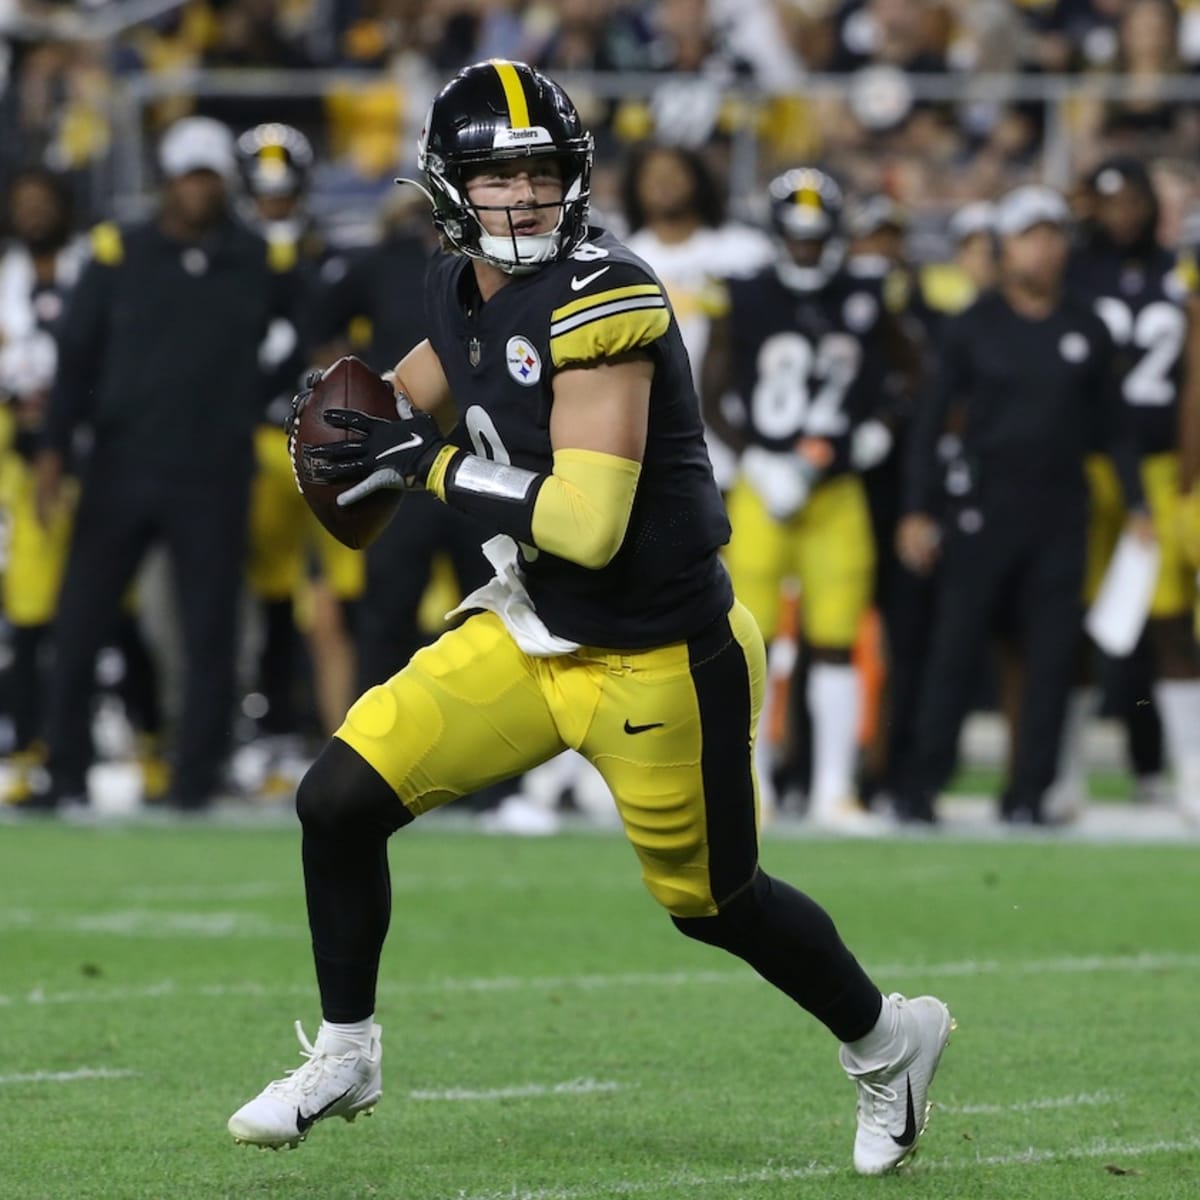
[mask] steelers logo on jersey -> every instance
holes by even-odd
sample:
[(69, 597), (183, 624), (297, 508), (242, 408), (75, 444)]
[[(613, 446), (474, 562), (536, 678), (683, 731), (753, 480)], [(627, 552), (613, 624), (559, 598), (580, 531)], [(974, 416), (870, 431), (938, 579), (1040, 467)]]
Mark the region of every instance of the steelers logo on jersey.
[(1059, 343), (1059, 350), (1062, 357), (1067, 363), (1082, 363), (1089, 357), (1090, 348), (1086, 337), (1081, 333), (1072, 331), (1063, 335)]
[(879, 313), (879, 304), (875, 297), (867, 292), (859, 291), (847, 297), (843, 306), (843, 319), (847, 327), (855, 333), (866, 332), (875, 322)]
[(535, 385), (541, 378), (542, 365), (539, 355), (530, 340), (520, 336), (509, 338), (506, 347), (506, 359), (508, 372), (519, 385), (530, 386)]

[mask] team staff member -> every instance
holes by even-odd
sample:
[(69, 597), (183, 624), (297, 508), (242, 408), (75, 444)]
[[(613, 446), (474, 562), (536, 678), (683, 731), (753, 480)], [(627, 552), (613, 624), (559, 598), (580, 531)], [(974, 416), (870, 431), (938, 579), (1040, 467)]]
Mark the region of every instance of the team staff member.
[(174, 569), (187, 665), (182, 710), (176, 733), (172, 801), (183, 809), (204, 807), (214, 793), (228, 740), (232, 702), (237, 603), (243, 563), (248, 491), (253, 464), (253, 431), (259, 409), (257, 354), (278, 297), (265, 243), (230, 216), (227, 190), (237, 179), (232, 134), (210, 118), (188, 118), (169, 128), (160, 145), (159, 160), (166, 183), (161, 208), (151, 220), (129, 230), (102, 225), (93, 236), (94, 256), (71, 299), (60, 336), (60, 369), (50, 402), (45, 445), (38, 458), (39, 505), (48, 518), (61, 501), (65, 455), (77, 425), (87, 421), (94, 431), (94, 446), (82, 478), (79, 508), (55, 628), (56, 657), (50, 689), (48, 736), (51, 783), (44, 805), (85, 797), (85, 774), (91, 755), (89, 708), (95, 655), (149, 546), (164, 541)]
[[(364, 436), (332, 446), (302, 448), (312, 478), (361, 482), (340, 498), (351, 502), (381, 486), (422, 487), (504, 536), (488, 544), (502, 571), (470, 603), (485, 610), (422, 651), (390, 682), (365, 693), (307, 775), (299, 791), (307, 899), (324, 1021), (304, 1066), (273, 1083), (229, 1119), (236, 1139), (267, 1146), (299, 1143), (315, 1120), (369, 1110), (381, 1094), (379, 1027), (373, 1021), (379, 958), (390, 917), (387, 836), (419, 815), (475, 788), (525, 770), (572, 746), (594, 762), (611, 788), (649, 889), (683, 933), (742, 957), (844, 1041), (841, 1061), (860, 1088), (855, 1164), (862, 1173), (882, 1174), (906, 1157), (925, 1118), (929, 1082), (950, 1031), (950, 1014), (937, 999), (883, 998), (845, 947), (823, 909), (757, 867), (752, 743), (765, 669), (762, 641), (748, 612), (735, 602), (717, 553), (729, 530), (707, 457), (690, 367), (662, 288), (644, 265), (611, 236), (587, 226), (592, 143), (567, 95), (527, 66), (495, 60), (465, 69), (434, 99), (419, 155), (448, 247), (427, 276), (431, 335), (395, 367), (396, 390), (415, 405), (411, 415), (387, 422), (345, 411), (327, 420)], [(443, 440), (461, 418), (475, 453)]]
[[(898, 806), (901, 817), (932, 821), (934, 799), (954, 768), (958, 737), (982, 651), (1000, 621), (1013, 628), (1025, 662), (1025, 675), (1012, 773), (1001, 811), (1007, 819), (1041, 821), (1043, 795), (1055, 778), (1059, 742), (1079, 637), (1088, 503), (1084, 461), (1100, 427), (1114, 457), (1137, 535), (1152, 539), (1131, 442), (1123, 434), (1111, 338), (1088, 304), (1064, 292), (1068, 211), (1060, 195), (1042, 187), (1021, 187), (1003, 198), (995, 223), (1002, 243), (999, 287), (946, 324), (936, 378), (916, 416), (906, 490), (906, 514), (898, 531), (898, 552), (911, 570), (928, 571), (942, 554), (938, 612), (910, 760), (903, 771)], [(955, 403), (964, 406), (963, 460), (971, 476), (970, 487), (961, 487), (943, 530), (936, 517), (944, 483), (936, 447)]]

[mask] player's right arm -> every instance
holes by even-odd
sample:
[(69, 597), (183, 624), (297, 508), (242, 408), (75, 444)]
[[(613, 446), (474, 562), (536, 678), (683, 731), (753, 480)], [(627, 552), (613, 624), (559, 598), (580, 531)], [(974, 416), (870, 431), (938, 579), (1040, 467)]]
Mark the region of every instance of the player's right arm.
[(393, 388), (397, 396), (404, 396), (416, 408), (432, 416), (442, 434), (448, 434), (457, 424), (457, 413), (450, 387), (441, 363), (429, 340), (425, 339), (412, 349), (394, 368), (392, 374)]

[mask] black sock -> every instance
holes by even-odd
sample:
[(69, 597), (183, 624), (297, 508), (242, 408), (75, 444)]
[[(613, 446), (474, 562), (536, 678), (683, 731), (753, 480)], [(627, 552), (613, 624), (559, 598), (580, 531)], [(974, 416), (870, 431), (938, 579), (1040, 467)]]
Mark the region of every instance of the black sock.
[(391, 894), (385, 835), (338, 838), (327, 833), (303, 833), (302, 856), (312, 946), (324, 1020), (347, 1024), (363, 1020), (375, 1013), (379, 963), (390, 920)]
[(340, 1024), (363, 1021), (375, 1012), (378, 966), (390, 919), (391, 898), (387, 843), (390, 834), (413, 819), (386, 781), (352, 748), (335, 738), (327, 744), (302, 780), (297, 793), (297, 810), (303, 826), (302, 855), (310, 931), (324, 1020)]
[(716, 917), (672, 918), (677, 927), (689, 937), (724, 949), (748, 962), (756, 971), (828, 1027), (841, 1042), (852, 1042), (864, 1036), (877, 1024), (882, 1002), (881, 994), (842, 941), (829, 915), (814, 900), (783, 882), (758, 871), (752, 885), (728, 903)]

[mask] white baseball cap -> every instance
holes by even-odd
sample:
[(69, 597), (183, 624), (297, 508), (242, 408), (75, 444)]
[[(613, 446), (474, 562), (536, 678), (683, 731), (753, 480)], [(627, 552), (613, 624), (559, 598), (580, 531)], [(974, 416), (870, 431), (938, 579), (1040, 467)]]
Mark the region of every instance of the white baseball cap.
[(1040, 224), (1050, 224), (1064, 228), (1070, 223), (1071, 215), (1067, 203), (1061, 194), (1053, 189), (1039, 185), (1025, 185), (1012, 190), (1003, 197), (996, 206), (995, 219), (995, 230), (1002, 236), (1021, 234)]
[(234, 139), (230, 130), (219, 121), (206, 117), (189, 117), (178, 120), (168, 128), (159, 145), (159, 164), (166, 179), (173, 179), (197, 170), (210, 170), (221, 176), (228, 183), (236, 182), (237, 170)]
[(958, 244), (978, 234), (991, 233), (996, 226), (996, 207), (987, 201), (977, 201), (965, 205), (954, 213), (949, 224), (949, 232), (954, 243)]

